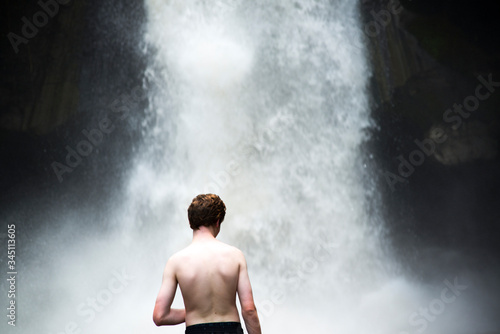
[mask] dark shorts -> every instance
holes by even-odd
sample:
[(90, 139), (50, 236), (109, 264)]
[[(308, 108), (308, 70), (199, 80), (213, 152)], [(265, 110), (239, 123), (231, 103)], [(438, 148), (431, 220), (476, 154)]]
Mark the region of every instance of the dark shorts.
[(216, 322), (214, 323), (206, 323), (187, 326), (185, 333), (188, 334), (244, 334), (240, 322)]

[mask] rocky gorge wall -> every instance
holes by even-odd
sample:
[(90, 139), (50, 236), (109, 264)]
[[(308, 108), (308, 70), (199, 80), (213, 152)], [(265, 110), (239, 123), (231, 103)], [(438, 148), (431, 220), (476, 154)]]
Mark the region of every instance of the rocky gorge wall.
[(408, 257), (426, 256), (415, 250), (423, 246), (462, 249), (471, 247), (475, 250), (498, 253), (497, 239), (500, 235), (498, 224), (500, 216), (496, 206), (500, 199), (498, 190), (500, 165), (498, 152), (500, 92), (500, 45), (495, 26), (500, 13), (498, 6), (494, 1), (443, 1), (362, 1), (361, 5), (365, 27), (366, 41), (370, 47), (370, 58), (373, 65), (372, 87), (374, 99), (373, 116), (377, 124), (370, 143), (377, 156), (380, 184), (380, 191), (384, 194), (387, 218), (397, 247)]
[[(52, 167), (53, 162), (64, 163), (69, 151), (77, 149), (77, 145), (86, 139), (84, 131), (90, 132), (109, 116), (117, 116), (111, 109), (114, 102), (119, 99), (119, 106), (115, 102), (115, 109), (123, 104), (120, 99), (132, 91), (134, 87), (142, 87), (142, 73), (145, 60), (141, 49), (143, 16), (141, 2), (105, 1), (48, 0), (35, 2), (21, 1), (2, 2), (0, 12), (3, 38), (0, 44), (1, 73), (0, 80), (0, 186), (3, 191), (0, 195), (0, 208), (19, 204), (27, 197), (58, 196), (70, 189), (86, 188), (75, 200), (75, 206), (91, 200), (89, 193), (96, 192), (105, 194), (115, 187), (114, 180), (123, 177), (121, 165), (127, 159), (140, 130), (133, 124), (136, 120), (130, 117), (124, 121), (113, 119), (113, 132), (93, 147), (90, 153), (64, 174), (64, 183), (58, 178)], [(94, 179), (100, 179), (102, 190), (95, 186)]]

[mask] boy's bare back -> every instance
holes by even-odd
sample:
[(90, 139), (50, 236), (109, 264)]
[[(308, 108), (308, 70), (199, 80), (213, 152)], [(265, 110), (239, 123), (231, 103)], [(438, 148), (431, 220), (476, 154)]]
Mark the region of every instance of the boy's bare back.
[[(215, 326), (227, 333), (242, 333), (239, 315), (236, 305), (236, 295), (240, 302), (242, 316), (249, 334), (261, 334), (260, 323), (254, 301), (245, 258), (242, 252), (236, 248), (218, 241), (216, 237), (220, 231), (220, 226), (225, 216), (225, 205), (218, 196), (210, 194), (196, 196), (188, 210), (190, 225), (193, 230), (193, 241), (189, 246), (174, 254), (168, 261), (164, 269), (162, 283), (157, 297), (153, 314), (153, 321), (158, 326), (186, 323), (186, 333), (200, 333), (199, 326), (203, 326), (202, 332), (213, 332)], [(171, 309), (178, 284), (181, 290), (185, 307), (184, 309)]]
[(173, 256), (170, 261), (183, 296), (186, 312), (186, 326), (201, 323), (230, 321), (239, 322), (239, 315), (236, 306), (236, 295), (240, 271), (245, 264), (245, 260), (240, 250), (214, 239), (212, 240), (194, 242), (190, 245)]

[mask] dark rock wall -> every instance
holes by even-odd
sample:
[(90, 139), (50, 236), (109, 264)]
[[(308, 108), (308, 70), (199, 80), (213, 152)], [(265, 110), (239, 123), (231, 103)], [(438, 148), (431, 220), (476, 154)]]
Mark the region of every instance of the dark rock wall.
[[(142, 106), (127, 104), (131, 114), (124, 117), (113, 111), (112, 104), (117, 108), (126, 104), (121, 97), (130, 95), (134, 89), (143, 87), (144, 58), (142, 40), (144, 17), (142, 1), (59, 0), (59, 8), (54, 7), (55, 0), (44, 0), (40, 2), (51, 4), (47, 10), (42, 8), (38, 1), (7, 1), (0, 5), (2, 36), (0, 47), (1, 76), (0, 85), (0, 216), (5, 208), (8, 212), (39, 202), (45, 208), (38, 208), (40, 216), (48, 212), (48, 207), (57, 212), (60, 201), (81, 210), (86, 209), (93, 213), (99, 212), (99, 206), (106, 207), (112, 192), (119, 192), (120, 180), (127, 176), (124, 171), (141, 131), (137, 121), (143, 117), (144, 101)], [(91, 152), (58, 179), (52, 164), (58, 162), (67, 166), (68, 150), (77, 150), (79, 144), (88, 139), (83, 135), (98, 127), (102, 119), (108, 119), (113, 131), (106, 135), (93, 146)], [(14, 42), (9, 39), (10, 32), (26, 40), (11, 36)]]
[(498, 152), (500, 92), (500, 39), (496, 31), (500, 16), (500, 5), (494, 1), (450, 1), (446, 0), (418, 1), (367, 0), (361, 2), (366, 38), (370, 51), (370, 59), (373, 65), (372, 90), (374, 98), (373, 116), (379, 128), (373, 131), (370, 144), (377, 157), (380, 190), (384, 197), (386, 216), (396, 247), (408, 258), (421, 256), (415, 251), (425, 246), (484, 251), (498, 254), (499, 214), (500, 161)]
[(85, 1), (73, 1), (61, 6), (56, 2), (46, 10), (33, 1), (9, 1), (2, 4), (2, 30), (3, 34), (1, 48), (3, 68), (1, 86), (2, 97), (0, 115), (0, 130), (29, 132), (36, 134), (46, 134), (66, 121), (77, 110), (79, 95), (78, 87), (80, 68), (78, 56), (84, 27)]

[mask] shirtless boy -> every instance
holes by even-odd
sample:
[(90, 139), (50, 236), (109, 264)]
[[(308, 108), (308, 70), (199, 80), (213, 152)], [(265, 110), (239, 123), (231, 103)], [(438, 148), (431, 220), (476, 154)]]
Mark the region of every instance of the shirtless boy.
[[(195, 197), (188, 209), (188, 217), (190, 226), (193, 230), (193, 239), (190, 245), (172, 256), (168, 261), (164, 270), (162, 283), (156, 302), (153, 314), (153, 321), (157, 326), (168, 325), (174, 325), (186, 322), (186, 334), (205, 333), (243, 333), (236, 304), (236, 293), (239, 297), (242, 315), (248, 334), (261, 334), (261, 330), (258, 315), (254, 302), (245, 259), (243, 253), (236, 248), (215, 240), (225, 216), (225, 206), (219, 196), (212, 194), (206, 194)], [(185, 309), (171, 309), (175, 294), (178, 283), (184, 300)]]

